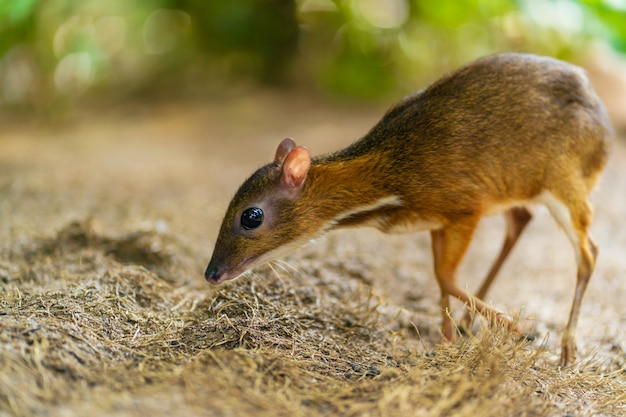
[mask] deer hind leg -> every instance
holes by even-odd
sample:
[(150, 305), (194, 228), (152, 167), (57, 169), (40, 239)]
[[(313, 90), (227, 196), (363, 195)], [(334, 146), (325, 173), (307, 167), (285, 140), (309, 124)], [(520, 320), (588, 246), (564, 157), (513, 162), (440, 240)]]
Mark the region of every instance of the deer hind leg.
[[(504, 215), (506, 222), (506, 236), (498, 256), (494, 262), (479, 289), (473, 297), (483, 300), (504, 262), (515, 245), (519, 237), (533, 216), (525, 207), (515, 207), (506, 211)], [(471, 325), (473, 316), (472, 311), (468, 308), (461, 322), (461, 328), (468, 329)]]
[(441, 292), (442, 333), (445, 339), (454, 341), (455, 331), (450, 313), (449, 296), (455, 297), (468, 305), (473, 307), (481, 314), (494, 321), (509, 327), (514, 326), (510, 318), (489, 306), (481, 300), (472, 296), (460, 288), (456, 282), (456, 271), (471, 241), (477, 222), (477, 218), (469, 218), (464, 221), (455, 223), (445, 227), (431, 232), (435, 271), (436, 276)]
[[(592, 218), (592, 209), (586, 198), (574, 198), (570, 195), (562, 198), (548, 194), (544, 201), (555, 219), (565, 231), (574, 248), (577, 262), (577, 279), (574, 296), (568, 322), (563, 333), (560, 366), (566, 366), (572, 363), (576, 348), (576, 330), (582, 299), (593, 271), (598, 253), (598, 248), (589, 236), (588, 231)], [(567, 205), (562, 201), (568, 201)]]

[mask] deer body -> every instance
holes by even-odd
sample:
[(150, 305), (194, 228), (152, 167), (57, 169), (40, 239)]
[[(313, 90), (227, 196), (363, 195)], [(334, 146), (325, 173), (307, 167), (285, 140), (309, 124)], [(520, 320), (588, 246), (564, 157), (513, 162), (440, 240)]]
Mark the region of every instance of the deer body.
[[(449, 313), (449, 295), (477, 308), (480, 313), (510, 327), (512, 320), (482, 301), (502, 264), (531, 217), (527, 204), (545, 204), (573, 244), (578, 266), (576, 290), (569, 321), (564, 333), (561, 365), (572, 362), (575, 346), (575, 330), (582, 298), (595, 263), (597, 248), (587, 234), (593, 213), (587, 198), (606, 164), (611, 130), (606, 112), (580, 68), (554, 59), (522, 54), (500, 54), (481, 59), (460, 68), (391, 107), (381, 120), (362, 139), (335, 153), (311, 158), (307, 149), (286, 138), (278, 147), (274, 162), (259, 169), (239, 189), (227, 210), (206, 275), (208, 282), (217, 283), (234, 278), (256, 265), (269, 261), (330, 230), (343, 227), (372, 226), (386, 233), (431, 230), (435, 272), (440, 287), (444, 337), (453, 340), (455, 333)], [(507, 222), (507, 234), (501, 251), (479, 291), (473, 297), (456, 285), (456, 272), (481, 217), (503, 211)]]

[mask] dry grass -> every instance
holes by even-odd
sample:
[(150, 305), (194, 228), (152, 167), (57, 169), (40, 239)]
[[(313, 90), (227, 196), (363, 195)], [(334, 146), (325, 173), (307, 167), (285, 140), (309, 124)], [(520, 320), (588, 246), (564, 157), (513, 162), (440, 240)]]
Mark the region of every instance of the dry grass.
[[(281, 263), (257, 270), (255, 275), (211, 290), (200, 278), (213, 234), (197, 231), (199, 221), (207, 219), (206, 206), (191, 201), (197, 194), (197, 185), (188, 185), (191, 169), (195, 174), (209, 168), (178, 157), (191, 153), (187, 142), (179, 150), (169, 142), (141, 141), (123, 145), (93, 139), (97, 145), (79, 145), (70, 137), (42, 156), (4, 165), (5, 181), (0, 182), (1, 216), (0, 272), (0, 416), (60, 415), (65, 416), (128, 415), (303, 416), (326, 415), (357, 416), (617, 416), (626, 413), (626, 381), (624, 341), (605, 330), (603, 340), (587, 335), (596, 348), (583, 347), (576, 366), (562, 370), (555, 365), (556, 340), (544, 341), (551, 329), (537, 331), (541, 338), (533, 342), (521, 340), (501, 329), (482, 325), (480, 331), (451, 344), (439, 344), (436, 292), (425, 283), (430, 282), (427, 246), (404, 264), (405, 251), (413, 253), (421, 241), (379, 238), (393, 249), (372, 251), (359, 235), (346, 234), (323, 241)], [(129, 180), (116, 163), (102, 163), (94, 146), (146, 151), (137, 164), (146, 172)], [(50, 144), (26, 142), (9, 146), (9, 157)], [(616, 264), (600, 273), (599, 281), (623, 276), (622, 265)], [(61, 163), (77, 166), (82, 178), (53, 171)], [(170, 158), (169, 172), (162, 173), (164, 158), (150, 158), (161, 145)], [(623, 306), (615, 306), (622, 313), (612, 316), (619, 330), (626, 322)], [(414, 325), (401, 318), (402, 307), (412, 308)], [(210, 207), (212, 218), (223, 208)], [(241, 175), (245, 176), (250, 166), (243, 164)], [(407, 287), (405, 275), (416, 279)], [(564, 324), (564, 312), (554, 322)], [(232, 177), (224, 189), (239, 181)], [(128, 203), (138, 196), (144, 203)], [(363, 259), (353, 254), (365, 251)]]
[(269, 415), (302, 416), (324, 414), (353, 416), (370, 415), (476, 416), (579, 414), (619, 415), (626, 400), (623, 370), (601, 375), (583, 368), (561, 371), (542, 358), (542, 352), (498, 329), (486, 329), (455, 344), (437, 345), (434, 350), (411, 349), (416, 343), (390, 325), (394, 318), (378, 314), (375, 295), (356, 280), (345, 282), (312, 279), (298, 273), (280, 281), (268, 270), (260, 271), (256, 279), (243, 281), (213, 293), (197, 293), (197, 288), (176, 285), (179, 267), (164, 246), (184, 252), (173, 237), (152, 231), (136, 232), (115, 238), (98, 235), (88, 222), (71, 224), (49, 239), (24, 242), (5, 256), (16, 271), (3, 271), (2, 323), (2, 410), (17, 415), (53, 414), (82, 415), (117, 412), (192, 413), (223, 415)]

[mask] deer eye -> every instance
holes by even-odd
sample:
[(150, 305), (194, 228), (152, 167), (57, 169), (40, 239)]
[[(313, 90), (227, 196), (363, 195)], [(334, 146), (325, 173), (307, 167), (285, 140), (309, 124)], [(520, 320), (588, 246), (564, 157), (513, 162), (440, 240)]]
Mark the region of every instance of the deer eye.
[(263, 221), (264, 217), (264, 212), (259, 208), (253, 207), (247, 209), (242, 213), (241, 218), (241, 223), (242, 227), (246, 230), (250, 230), (255, 229), (261, 225)]

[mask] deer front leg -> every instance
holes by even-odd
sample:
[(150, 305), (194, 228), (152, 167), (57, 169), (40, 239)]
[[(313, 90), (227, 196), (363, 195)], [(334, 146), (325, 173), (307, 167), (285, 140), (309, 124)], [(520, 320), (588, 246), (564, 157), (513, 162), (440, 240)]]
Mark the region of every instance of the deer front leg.
[[(519, 237), (532, 217), (532, 215), (525, 207), (515, 207), (506, 211), (504, 215), (506, 222), (506, 236), (499, 254), (489, 271), (481, 286), (473, 297), (484, 300), (490, 287), (495, 279), (502, 265), (505, 261), (516, 243)], [(468, 309), (460, 323), (462, 328), (469, 329), (472, 321), (472, 312)]]
[(510, 317), (494, 309), (482, 301), (462, 290), (456, 283), (456, 271), (471, 241), (478, 219), (471, 217), (431, 232), (434, 261), (435, 273), (441, 291), (442, 323), (443, 336), (449, 340), (453, 340), (455, 336), (455, 331), (449, 309), (449, 296), (453, 296), (470, 306), (474, 306), (478, 312), (493, 321), (519, 332)]

